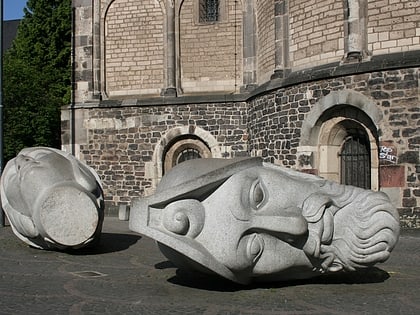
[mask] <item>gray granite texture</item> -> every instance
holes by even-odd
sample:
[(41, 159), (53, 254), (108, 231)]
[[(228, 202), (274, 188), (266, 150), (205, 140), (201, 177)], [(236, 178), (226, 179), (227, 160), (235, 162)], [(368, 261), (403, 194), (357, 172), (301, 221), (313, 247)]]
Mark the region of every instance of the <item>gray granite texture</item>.
[(164, 176), (154, 195), (133, 201), (130, 214), (130, 229), (155, 239), (162, 253), (180, 269), (197, 270), (206, 273), (215, 273), (234, 282), (245, 284), (255, 281), (280, 281), (310, 278), (320, 275), (371, 267), (377, 263), (387, 260), (399, 237), (399, 224), (398, 213), (385, 194), (350, 186), (346, 186), (314, 176), (262, 162), (259, 158), (242, 158), (238, 159), (199, 159), (181, 163)]
[(94, 171), (71, 155), (57, 149), (41, 147), (25, 148), (13, 159), (8, 162), (2, 175), (0, 187), (2, 207), (16, 236), (33, 247), (44, 249), (75, 249), (86, 246), (96, 241), (101, 232), (104, 207), (102, 190), (99, 178)]

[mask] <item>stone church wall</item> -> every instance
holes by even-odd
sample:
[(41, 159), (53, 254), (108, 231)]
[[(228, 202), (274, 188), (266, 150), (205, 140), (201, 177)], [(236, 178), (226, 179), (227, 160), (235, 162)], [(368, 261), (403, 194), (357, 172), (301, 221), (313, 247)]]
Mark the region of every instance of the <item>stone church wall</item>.
[(99, 108), (85, 109), (85, 116), (80, 124), (83, 129), (78, 131), (86, 134), (86, 140), (79, 146), (80, 153), (79, 157), (96, 170), (104, 185), (105, 199), (108, 205), (130, 204), (133, 197), (143, 196), (153, 191), (157, 173), (162, 171), (155, 168), (159, 167), (153, 159), (159, 145), (165, 145), (169, 143), (161, 143), (165, 135), (180, 126), (188, 126), (190, 134), (194, 134), (194, 129), (201, 129), (215, 139), (219, 145), (211, 150), (218, 154), (220, 158), (229, 158), (246, 155), (248, 138), (247, 132), (246, 103), (226, 103), (220, 104), (214, 103), (212, 104), (182, 104), (175, 106), (136, 106), (130, 107), (116, 106)]
[(225, 92), (237, 92), (241, 83), (242, 61), (242, 7), (238, 1), (221, 1), (220, 14), (220, 21), (211, 23), (200, 23), (198, 19), (198, 1), (185, 0), (181, 6), (180, 15), (180, 46), (181, 88), (184, 94)]
[(368, 25), (368, 35), (369, 49), (377, 54), (382, 54), (399, 52), (416, 49), (420, 48), (420, 30), (419, 26), (420, 5), (419, 1), (405, 0), (383, 0), (379, 1), (367, 1), (369, 14)]
[[(220, 18), (217, 22), (201, 23), (198, 18), (198, 1), (144, 0), (73, 0), (74, 17), (73, 104), (62, 113), (63, 147), (95, 168), (103, 180), (108, 205), (129, 204), (133, 197), (146, 195), (153, 190), (163, 173), (162, 160), (172, 140), (188, 138), (204, 141), (214, 157), (261, 156), (267, 161), (321, 175), (336, 176), (328, 173), (328, 161), (319, 157), (337, 159), (337, 152), (322, 153), (325, 147), (315, 141), (328, 136), (315, 133), (321, 129), (317, 121), (324, 112), (339, 106), (356, 108), (347, 119), (368, 127), (371, 145), (373, 188), (386, 192), (400, 211), (403, 226), (420, 226), (419, 98), (420, 2), (408, 0), (348, 0), (344, 1), (288, 0), (220, 0)], [(314, 130), (309, 141), (308, 130)]]
[(273, 69), (275, 68), (274, 52), (275, 48), (275, 26), (273, 22), (274, 17), (273, 2), (261, 0), (257, 2), (257, 6), (256, 10), (258, 29), (259, 27), (258, 42), (257, 46), (258, 48), (258, 82), (261, 84), (267, 81), (269, 81), (270, 77), (273, 73)]
[(316, 0), (306, 1), (299, 0), (290, 2), (290, 56), (292, 67), (296, 69), (300, 69), (304, 68), (341, 60), (344, 55), (344, 25), (343, 2), (342, 0), (327, 1), (329, 0), (319, 1)]
[[(379, 164), (379, 185), (381, 190), (385, 192), (392, 198), (399, 209), (404, 227), (420, 227), (420, 174), (419, 161), (420, 139), (419, 133), (420, 119), (419, 78), (419, 68), (409, 68), (386, 71), (378, 71), (367, 73), (313, 81), (308, 83), (297, 84), (291, 87), (281, 88), (270, 93), (257, 97), (250, 102), (249, 114), (249, 148), (252, 155), (261, 156), (267, 161), (288, 167), (305, 170), (299, 159), (302, 131), (302, 126), (313, 108), (318, 105), (319, 101), (333, 91), (356, 91), (364, 95), (374, 103), (382, 114), (381, 120), (378, 126)], [(317, 174), (317, 169), (310, 171)]]
[(106, 91), (109, 97), (122, 97), (135, 94), (146, 94), (159, 95), (162, 87), (162, 81), (164, 74), (163, 14), (162, 9), (158, 2), (153, 0), (139, 1), (123, 1), (115, 0), (107, 10), (104, 28), (106, 35), (106, 40), (104, 46), (105, 69), (104, 73), (106, 85)]

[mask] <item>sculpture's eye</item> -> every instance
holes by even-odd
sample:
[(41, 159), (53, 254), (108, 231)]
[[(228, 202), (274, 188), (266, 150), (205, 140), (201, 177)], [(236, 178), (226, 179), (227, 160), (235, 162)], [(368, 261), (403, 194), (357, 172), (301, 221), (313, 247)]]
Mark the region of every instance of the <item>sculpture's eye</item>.
[(265, 198), (265, 194), (264, 189), (260, 181), (256, 180), (252, 185), (251, 187), (250, 194), (250, 203), (253, 209), (258, 210), (264, 202)]
[(260, 235), (255, 233), (255, 234), (250, 235), (248, 240), (247, 247), (247, 255), (250, 260), (254, 263), (257, 261), (263, 252), (264, 248), (264, 243), (263, 239)]

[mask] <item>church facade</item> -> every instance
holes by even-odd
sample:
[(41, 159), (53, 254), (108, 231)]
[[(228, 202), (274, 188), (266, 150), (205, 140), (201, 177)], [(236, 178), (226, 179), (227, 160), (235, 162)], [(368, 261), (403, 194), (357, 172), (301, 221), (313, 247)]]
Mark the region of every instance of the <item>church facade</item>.
[(305, 0), (73, 0), (73, 103), (62, 111), (62, 147), (94, 168), (103, 181), (106, 200), (109, 207), (130, 203), (132, 199), (152, 193), (161, 177), (174, 165), (190, 158), (259, 156), (267, 161), (343, 183), (386, 192), (399, 211), (403, 227), (420, 227), (420, 96), (419, 84), (420, 48), (420, 2), (405, 0), (335, 0), (331, 1)]

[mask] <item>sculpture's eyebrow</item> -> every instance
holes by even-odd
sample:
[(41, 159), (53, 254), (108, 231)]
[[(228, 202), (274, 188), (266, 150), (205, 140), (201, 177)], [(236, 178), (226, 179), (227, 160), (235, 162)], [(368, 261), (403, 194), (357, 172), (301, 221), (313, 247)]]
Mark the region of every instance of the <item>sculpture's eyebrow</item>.
[(182, 186), (180, 190), (181, 194), (177, 191), (164, 191), (153, 195), (148, 198), (154, 200), (149, 204), (153, 207), (158, 208), (162, 208), (166, 207), (170, 203), (180, 200), (185, 199), (195, 199), (201, 202), (207, 198), (221, 186), (225, 182), (229, 179), (228, 178), (224, 178), (216, 182), (212, 182), (187, 192), (183, 192)]

